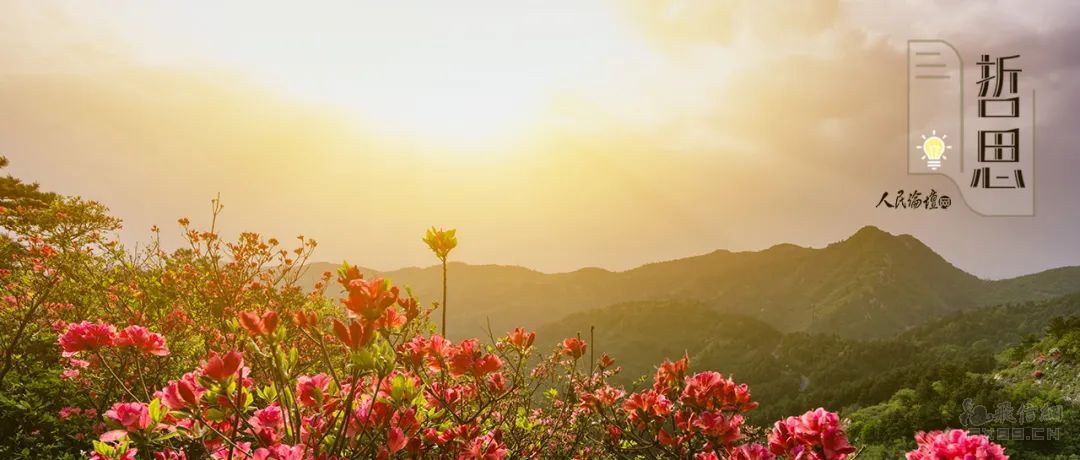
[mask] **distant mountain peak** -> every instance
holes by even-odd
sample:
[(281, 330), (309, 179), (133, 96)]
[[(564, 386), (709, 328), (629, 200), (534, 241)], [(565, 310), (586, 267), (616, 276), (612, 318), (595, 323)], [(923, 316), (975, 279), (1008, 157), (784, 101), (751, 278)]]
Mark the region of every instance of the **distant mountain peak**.
[(847, 239), (854, 239), (858, 238), (860, 239), (873, 238), (888, 238), (898, 236), (872, 225), (868, 225), (861, 228), (850, 237)]

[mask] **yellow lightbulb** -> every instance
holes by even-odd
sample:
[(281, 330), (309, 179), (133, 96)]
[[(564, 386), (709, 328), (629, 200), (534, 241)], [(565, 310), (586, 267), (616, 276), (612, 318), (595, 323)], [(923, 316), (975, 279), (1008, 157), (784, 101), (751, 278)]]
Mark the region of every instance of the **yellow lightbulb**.
[(923, 144), (923, 151), (927, 158), (927, 159), (936, 161), (941, 159), (946, 149), (945, 143), (943, 139), (937, 136), (933, 136), (926, 139)]

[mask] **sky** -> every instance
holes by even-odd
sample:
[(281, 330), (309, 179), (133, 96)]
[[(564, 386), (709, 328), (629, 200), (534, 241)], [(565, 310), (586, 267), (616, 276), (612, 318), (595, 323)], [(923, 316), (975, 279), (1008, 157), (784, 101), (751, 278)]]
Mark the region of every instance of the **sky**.
[[(1080, 101), (1079, 3), (1067, 1), (730, 1), (674, 0), (491, 2), (276, 2), (38, 1), (0, 0), (0, 153), (11, 161), (8, 172), (47, 189), (100, 201), (125, 222), (120, 238), (129, 245), (148, 240), (151, 225), (160, 225), (165, 245), (179, 243), (178, 217), (206, 224), (212, 198), (219, 193), (225, 206), (220, 223), (225, 237), (248, 229), (284, 239), (301, 233), (320, 241), (316, 259), (388, 269), (435, 262), (419, 240), (428, 226), (457, 227), (460, 245), (451, 258), (471, 263), (515, 264), (553, 273), (594, 266), (616, 270), (723, 249), (760, 250), (782, 242), (817, 247), (845, 238), (866, 224), (916, 236), (963, 270), (993, 279), (1080, 263), (1080, 158), (1075, 151)], [(1035, 217), (987, 218), (960, 204), (940, 213), (875, 209), (882, 192), (918, 189), (960, 196), (948, 178), (906, 175), (906, 42), (910, 39), (948, 39), (972, 64), (978, 54), (1021, 54), (1022, 85), (1039, 90)]]

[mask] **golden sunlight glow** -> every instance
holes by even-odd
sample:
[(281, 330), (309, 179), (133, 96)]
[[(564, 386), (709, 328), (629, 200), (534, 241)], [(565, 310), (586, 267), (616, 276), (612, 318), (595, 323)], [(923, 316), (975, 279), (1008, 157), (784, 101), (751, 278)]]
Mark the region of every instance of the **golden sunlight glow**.
[[(565, 7), (528, 7), (488, 1), (480, 11), (448, 2), (406, 3), (390, 8), (351, 2), (336, 5), (330, 14), (322, 8), (296, 8), (273, 4), (232, 2), (220, 6), (222, 14), (200, 15), (178, 4), (133, 5), (133, 12), (115, 29), (123, 30), (144, 60), (167, 64), (223, 66), (227, 72), (241, 69), (248, 78), (298, 99), (338, 106), (356, 115), (366, 126), (379, 129), (391, 137), (462, 151), (477, 148), (505, 147), (542, 123), (541, 114), (561, 91), (580, 90), (596, 73), (640, 54), (640, 44), (635, 43), (626, 23), (609, 3), (573, 4), (573, 14)], [(246, 34), (238, 36), (231, 18), (244, 16), (248, 10), (259, 10), (259, 21), (245, 24)], [(288, 39), (279, 42), (282, 30), (289, 30)]]

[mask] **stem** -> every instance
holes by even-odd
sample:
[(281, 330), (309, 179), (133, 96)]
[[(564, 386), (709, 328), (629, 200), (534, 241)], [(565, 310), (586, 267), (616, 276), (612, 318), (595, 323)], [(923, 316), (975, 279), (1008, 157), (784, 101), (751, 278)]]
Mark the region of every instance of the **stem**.
[(349, 420), (352, 413), (352, 407), (353, 399), (357, 391), (358, 385), (357, 380), (360, 375), (358, 368), (351, 373), (350, 391), (346, 399), (343, 409), (343, 419), (342, 424), (339, 430), (339, 435), (334, 441), (332, 448), (333, 455), (337, 455), (341, 452), (339, 448), (346, 434)]
[[(231, 437), (231, 440), (234, 441), (239, 430), (239, 423), (242, 418), (240, 409), (237, 407), (239, 404), (239, 400), (242, 396), (243, 384), (243, 367), (237, 370), (237, 378), (235, 382), (237, 387), (236, 396), (235, 400), (230, 403), (234, 406), (235, 414), (233, 421), (233, 429)], [(232, 460), (234, 455), (235, 449), (230, 449), (228, 457), (228, 460)], [(230, 442), (230, 444), (234, 444), (234, 442)]]
[(107, 363), (99, 351), (94, 351), (95, 356), (97, 356), (99, 360), (113, 378), (119, 383), (122, 388), (132, 399), (135, 402), (139, 401), (139, 399), (126, 385), (118, 376)]
[(142, 363), (142, 358), (137, 353), (136, 358), (136, 367), (140, 383), (142, 387), (143, 392), (148, 402), (152, 400), (149, 393), (144, 376), (143, 368)]
[(447, 263), (445, 258), (442, 258), (442, 335), (445, 339), (446, 335), (447, 301)]

